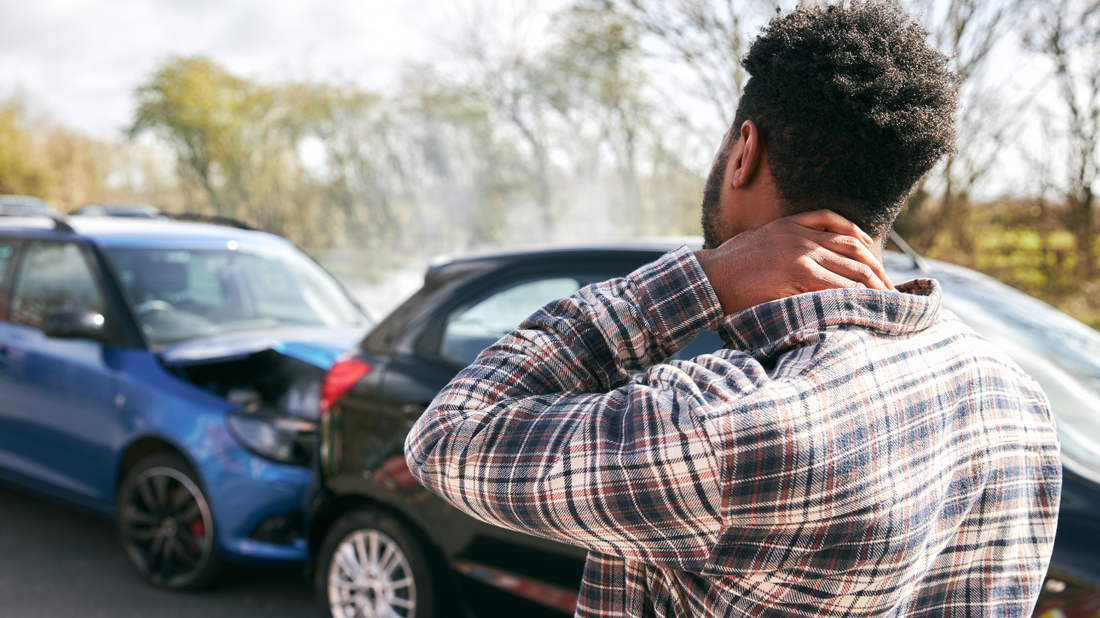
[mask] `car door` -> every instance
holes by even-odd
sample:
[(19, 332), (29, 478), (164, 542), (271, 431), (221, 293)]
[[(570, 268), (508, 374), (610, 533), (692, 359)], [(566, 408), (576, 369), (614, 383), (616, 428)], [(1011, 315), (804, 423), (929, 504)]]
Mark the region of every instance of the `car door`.
[[(404, 465), (403, 444), (409, 428), (439, 391), (463, 367), (473, 361), (481, 351), (518, 326), (520, 322), (546, 303), (572, 294), (584, 285), (626, 273), (631, 269), (592, 271), (589, 267), (566, 267), (511, 273), (467, 286), (466, 292), (437, 312), (406, 346), (399, 345), (384, 378), (377, 436), (384, 452), (393, 454)], [(455, 569), (469, 577), (461, 581), (472, 604), (488, 597), (477, 590), (487, 585), (564, 612), (573, 613), (586, 551), (477, 522), (433, 495), (407, 506), (418, 510), (422, 520), (432, 522), (436, 539), (442, 539)]]
[(78, 243), (34, 240), (25, 243), (14, 268), (6, 314), (0, 324), (0, 356), (3, 360), (3, 380), (0, 395), (0, 465), (18, 474), (37, 488), (98, 507), (111, 503), (111, 446), (119, 441), (120, 430), (117, 411), (115, 372), (110, 365), (111, 351), (100, 342), (83, 339), (65, 339), (46, 336), (41, 329), (45, 314), (56, 309), (85, 308), (107, 315), (101, 283), (86, 246)]
[(0, 298), (0, 474), (19, 473), (25, 466), (14, 454), (19, 442), (16, 438), (14, 420), (8, 418), (6, 402), (10, 401), (21, 383), (20, 374), (22, 367), (20, 349), (14, 345), (14, 332), (6, 325), (9, 318), (11, 286), (16, 254), (21, 244), (18, 239), (2, 238), (0, 242)]

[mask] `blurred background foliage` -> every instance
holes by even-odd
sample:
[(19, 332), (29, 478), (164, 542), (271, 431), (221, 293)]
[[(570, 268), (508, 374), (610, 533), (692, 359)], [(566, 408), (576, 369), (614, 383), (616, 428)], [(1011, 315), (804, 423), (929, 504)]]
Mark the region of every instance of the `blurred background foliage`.
[[(390, 88), (373, 93), (351, 83), (256, 79), (232, 73), (208, 57), (168, 57), (135, 93), (135, 116), (118, 140), (92, 140), (35, 115), (30, 103), (17, 97), (0, 101), (0, 193), (34, 194), (69, 212), (86, 202), (148, 202), (165, 211), (228, 216), (293, 239), (345, 276), (372, 277), (436, 253), (559, 241), (589, 241), (641, 236), (697, 234), (701, 188), (713, 154), (734, 113), (745, 76), (738, 61), (756, 30), (776, 9), (767, 0), (571, 0), (548, 16), (532, 0), (467, 0), (451, 37), (439, 43), (448, 62), (407, 66)], [(1100, 267), (1097, 254), (1096, 188), (1100, 160), (1100, 0), (906, 0), (959, 70), (958, 151), (916, 186), (895, 227), (920, 253), (982, 270), (1100, 327)], [(993, 68), (1005, 58), (1026, 58), (1032, 85), (1024, 89)], [(1010, 155), (1023, 176), (996, 198), (988, 187)]]

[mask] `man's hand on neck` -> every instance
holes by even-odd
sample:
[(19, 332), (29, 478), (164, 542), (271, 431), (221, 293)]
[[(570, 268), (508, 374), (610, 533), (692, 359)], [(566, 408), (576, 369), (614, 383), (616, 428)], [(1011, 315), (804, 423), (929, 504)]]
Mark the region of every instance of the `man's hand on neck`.
[(798, 294), (845, 287), (893, 290), (893, 286), (886, 274), (880, 261), (881, 246), (848, 220), (828, 210), (820, 210), (776, 219), (765, 225), (739, 234), (715, 249), (695, 251), (696, 256), (716, 293), (726, 316), (759, 304)]

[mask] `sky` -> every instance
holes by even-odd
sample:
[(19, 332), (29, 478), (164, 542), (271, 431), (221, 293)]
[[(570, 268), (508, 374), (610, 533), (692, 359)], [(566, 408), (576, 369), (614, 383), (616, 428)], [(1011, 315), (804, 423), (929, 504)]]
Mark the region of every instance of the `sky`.
[(427, 61), (442, 52), (441, 35), (456, 6), (452, 0), (19, 0), (0, 0), (0, 96), (25, 96), (31, 109), (65, 126), (101, 138), (117, 137), (132, 117), (135, 89), (150, 77), (158, 64), (171, 55), (207, 55), (239, 75), (254, 78), (307, 77), (317, 80), (349, 81), (376, 88), (391, 78), (404, 60)]
[[(150, 78), (155, 68), (171, 55), (206, 55), (242, 77), (262, 80), (303, 79), (331, 82), (352, 82), (368, 89), (383, 90), (405, 62), (427, 62), (447, 59), (447, 38), (452, 38), (464, 6), (474, 2), (498, 9), (509, 0), (0, 0), (0, 99), (14, 95), (23, 97), (32, 113), (85, 134), (105, 139), (118, 138), (132, 119), (136, 88)], [(1012, 191), (1019, 175), (1019, 163), (1007, 162), (996, 167), (986, 190), (991, 194)], [(1016, 82), (1027, 73), (1015, 59), (995, 58), (991, 73), (1004, 75), (1003, 82)], [(513, 5), (531, 5), (545, 12), (563, 4), (563, 0), (510, 0)], [(1017, 93), (1031, 87), (1015, 87)]]

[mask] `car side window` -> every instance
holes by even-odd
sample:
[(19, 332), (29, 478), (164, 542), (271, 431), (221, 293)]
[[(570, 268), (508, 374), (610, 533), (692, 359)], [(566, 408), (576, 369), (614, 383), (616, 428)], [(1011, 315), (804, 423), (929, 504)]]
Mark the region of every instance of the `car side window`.
[(13, 294), (11, 321), (39, 329), (46, 314), (55, 309), (87, 308), (102, 313), (106, 310), (104, 300), (81, 247), (73, 243), (35, 242), (27, 245)]
[(457, 310), (447, 316), (440, 343), (439, 357), (460, 365), (469, 365), (480, 352), (514, 329), (525, 319), (547, 303), (573, 294), (582, 287), (582, 282), (572, 277), (557, 277), (523, 282), (500, 289), (472, 304)]
[(11, 259), (15, 252), (16, 245), (15, 241), (7, 240), (0, 240), (0, 320), (8, 320), (8, 312), (10, 296), (7, 275)]

